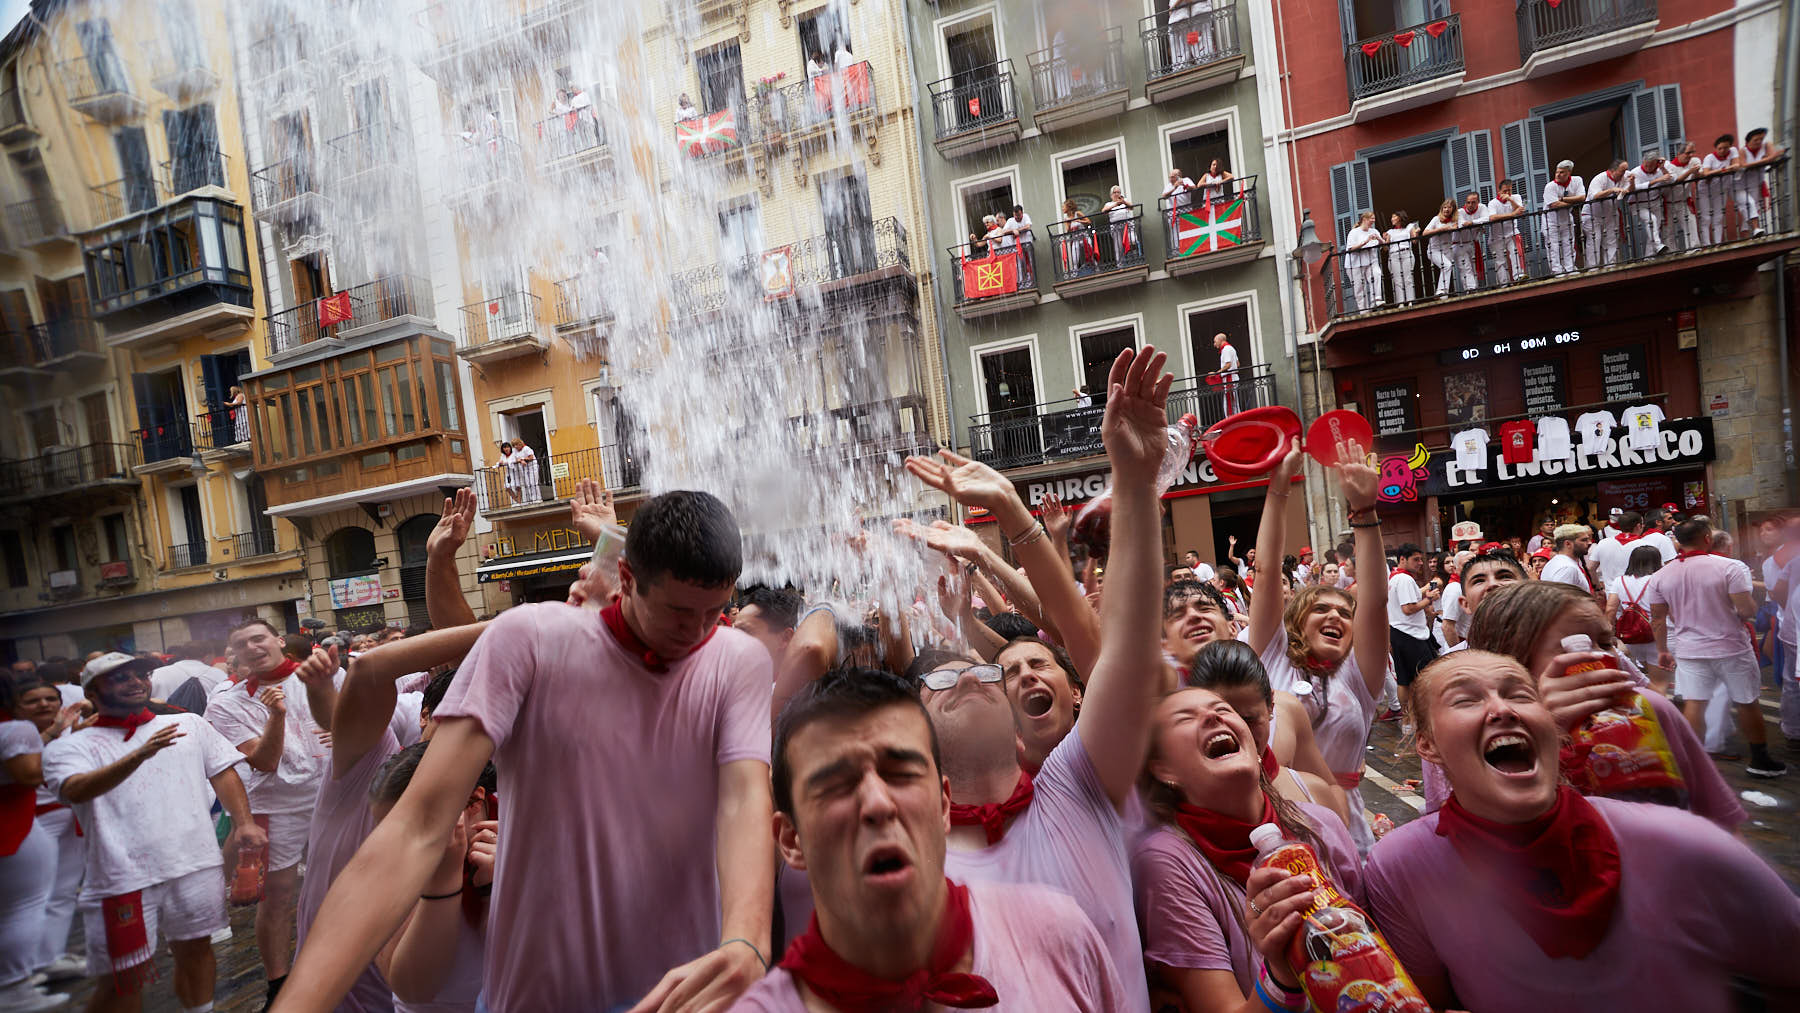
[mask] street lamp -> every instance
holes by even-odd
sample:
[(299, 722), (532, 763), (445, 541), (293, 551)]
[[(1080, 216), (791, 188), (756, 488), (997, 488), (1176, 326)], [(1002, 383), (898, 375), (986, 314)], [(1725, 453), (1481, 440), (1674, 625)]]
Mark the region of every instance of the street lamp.
[[(1308, 268), (1323, 259), (1327, 246), (1320, 241), (1309, 209), (1303, 209), (1301, 221), (1284, 290), (1289, 319), (1293, 328), (1291, 365), (1294, 395), (1298, 413), (1304, 416), (1301, 389), (1299, 335), (1303, 325), (1294, 314), (1293, 290), (1296, 283), (1305, 284)], [(1310, 523), (1319, 523), (1319, 517), (1315, 510), (1311, 480), (1303, 482), (1303, 494)], [(1316, 382), (1319, 369), (1317, 339), (1314, 343), (1315, 365), (1315, 411), (1323, 412)], [(1331, 495), (1327, 486), (1327, 508), (1331, 508)], [(1334, 535), (1327, 526), (1326, 531)]]

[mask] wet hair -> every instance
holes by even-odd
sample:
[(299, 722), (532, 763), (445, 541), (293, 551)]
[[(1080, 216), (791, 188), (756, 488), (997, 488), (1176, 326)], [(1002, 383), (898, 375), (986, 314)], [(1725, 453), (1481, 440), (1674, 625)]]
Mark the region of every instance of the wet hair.
[(1000, 655), (1017, 645), (1033, 645), (1046, 649), (1050, 654), (1055, 663), (1064, 673), (1073, 687), (1085, 693), (1086, 689), (1084, 678), (1078, 673), (1071, 657), (1062, 647), (1039, 639), (1034, 636), (1010, 639), (995, 655), (994, 663), (998, 664)]
[(288, 634), (282, 637), (283, 643), (282, 654), (293, 661), (304, 661), (311, 654), (313, 647), (313, 641), (307, 636), (300, 634)]
[[(1309, 671), (1316, 667), (1309, 663), (1310, 656), (1304, 638), (1303, 623), (1321, 598), (1328, 596), (1335, 597), (1347, 603), (1353, 622), (1357, 607), (1355, 596), (1340, 588), (1312, 585), (1299, 591), (1287, 605), (1283, 617), (1288, 659), (1303, 671)], [(1328, 674), (1322, 681), (1330, 680)]]
[[(1471, 621), (1467, 639), (1470, 649), (1506, 655), (1528, 667), (1540, 636), (1550, 623), (1570, 610), (1593, 605), (1593, 600), (1581, 589), (1560, 582), (1539, 580), (1520, 582), (1496, 589), (1483, 598)], [(1611, 632), (1603, 632), (1595, 638), (1601, 648), (1611, 647)]]
[(1478, 554), (1464, 563), (1461, 572), (1466, 582), (1469, 571), (1478, 566), (1498, 566), (1512, 572), (1521, 581), (1529, 579), (1525, 569), (1509, 551), (1497, 550), (1492, 552)]
[(737, 604), (741, 607), (756, 606), (763, 617), (774, 627), (780, 629), (794, 629), (799, 622), (802, 600), (798, 594), (789, 590), (772, 588), (758, 584), (745, 589), (740, 593)]
[(679, 490), (658, 495), (639, 507), (627, 532), (624, 555), (639, 586), (649, 587), (665, 577), (710, 588), (733, 586), (742, 568), (741, 534), (735, 518), (725, 503), (705, 491)]
[(966, 654), (944, 648), (927, 648), (917, 653), (904, 674), (906, 678), (916, 683), (921, 682), (924, 676), (939, 669), (956, 665), (968, 666), (978, 663), (969, 660)]
[(788, 701), (774, 722), (771, 773), (774, 808), (791, 819), (795, 818), (792, 789), (793, 769), (787, 754), (789, 742), (804, 728), (819, 721), (857, 718), (889, 706), (915, 709), (927, 728), (934, 771), (941, 771), (941, 755), (937, 734), (919, 697), (917, 680), (877, 668), (838, 667), (807, 685)]
[(985, 625), (993, 632), (1009, 642), (1025, 639), (1035, 639), (1040, 631), (1037, 626), (1017, 613), (1001, 611), (992, 613), (985, 621)]
[(267, 619), (255, 618), (246, 621), (234, 627), (229, 631), (228, 638), (238, 632), (257, 626), (265, 628), (271, 635), (279, 637), (283, 635)]
[(1172, 582), (1166, 586), (1163, 595), (1163, 615), (1165, 619), (1170, 618), (1176, 600), (1194, 597), (1204, 598), (1204, 605), (1220, 612), (1228, 618), (1233, 614), (1220, 591), (1208, 583), (1193, 579), (1183, 579)]
[(1643, 515), (1636, 511), (1626, 510), (1621, 513), (1615, 522), (1614, 526), (1623, 532), (1628, 532), (1643, 523)]
[(1679, 545), (1709, 547), (1713, 528), (1708, 521), (1700, 518), (1694, 518), (1677, 524), (1672, 532), (1674, 539)]
[(421, 704), (422, 712), (428, 716), (437, 711), (454, 680), (457, 671), (453, 668), (433, 677), (423, 691)]
[(1267, 704), (1273, 705), (1273, 692), (1266, 670), (1252, 648), (1243, 642), (1231, 640), (1213, 642), (1203, 646), (1195, 656), (1188, 673), (1188, 685), (1213, 690), (1240, 688), (1255, 688)]
[(1625, 575), (1635, 577), (1652, 575), (1662, 567), (1661, 551), (1655, 545), (1640, 545), (1633, 549), (1628, 559)]
[[(429, 745), (429, 741), (419, 741), (402, 749), (383, 763), (370, 784), (369, 796), (371, 803), (387, 805), (397, 803), (409, 785)], [(475, 784), (483, 788), (491, 795), (497, 791), (497, 772), (492, 763), (487, 763)]]

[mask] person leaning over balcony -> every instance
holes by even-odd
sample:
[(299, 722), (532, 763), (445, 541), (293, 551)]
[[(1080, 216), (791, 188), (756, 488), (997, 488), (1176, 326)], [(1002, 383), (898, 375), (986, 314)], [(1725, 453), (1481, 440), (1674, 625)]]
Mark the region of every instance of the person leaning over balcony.
[(1187, 37), (1193, 29), (1190, 25), (1190, 17), (1195, 11), (1193, 0), (1169, 0), (1167, 8), (1167, 19), (1170, 44), (1169, 51), (1169, 69), (1181, 67), (1194, 60), (1193, 50), (1188, 44)]
[(1568, 274), (1576, 269), (1576, 248), (1574, 222), (1574, 208), (1585, 201), (1585, 186), (1581, 179), (1573, 174), (1574, 162), (1564, 159), (1557, 164), (1553, 178), (1546, 185), (1542, 199), (1542, 207), (1546, 211), (1544, 225), (1546, 253), (1552, 275)]
[(1396, 211), (1390, 217), (1391, 228), (1384, 234), (1388, 247), (1388, 275), (1392, 280), (1394, 301), (1403, 306), (1417, 299), (1416, 290), (1415, 270), (1416, 264), (1415, 241), (1419, 235), (1419, 225), (1412, 223), (1406, 211)]
[(1349, 275), (1357, 310), (1366, 311), (1383, 306), (1382, 280), (1378, 250), (1382, 240), (1381, 233), (1376, 225), (1374, 211), (1365, 211), (1359, 217), (1356, 225), (1345, 238), (1345, 269)]
[(1065, 270), (1070, 275), (1081, 273), (1089, 267), (1089, 255), (1094, 244), (1092, 222), (1081, 213), (1073, 199), (1065, 199), (1061, 209), (1066, 229), (1062, 236), (1060, 253), (1064, 260)]
[(1584, 224), (1588, 234), (1586, 267), (1610, 266), (1619, 262), (1623, 224), (1619, 199), (1627, 192), (1627, 163), (1620, 158), (1606, 171), (1593, 177), (1587, 188), (1588, 201), (1584, 209)]
[(521, 502), (529, 504), (540, 502), (542, 498), (541, 481), (536, 454), (519, 436), (512, 439), (513, 448), (510, 469), (515, 471), (516, 475), (515, 481)]
[(1425, 225), (1424, 232), (1429, 237), (1426, 242), (1427, 257), (1438, 270), (1438, 278), (1434, 296), (1441, 298), (1449, 294), (1452, 276), (1452, 233), (1459, 226), (1455, 202), (1447, 199), (1441, 203), (1438, 214), (1432, 217)]
[(1656, 256), (1668, 251), (1661, 232), (1665, 196), (1674, 189), (1667, 187), (1657, 189), (1672, 179), (1665, 167), (1661, 154), (1653, 150), (1645, 153), (1639, 165), (1627, 171), (1626, 178), (1629, 195), (1626, 199), (1636, 223), (1644, 238), (1643, 250)]
[(1020, 250), (1019, 263), (1020, 288), (1035, 288), (1034, 268), (1032, 222), (1022, 205), (1014, 204), (1010, 215), (1003, 224), (1002, 228), (1017, 241)]
[(1461, 227), (1452, 240), (1453, 250), (1462, 284), (1462, 290), (1467, 292), (1479, 289), (1481, 279), (1478, 267), (1479, 252), (1486, 229), (1485, 224), (1488, 218), (1487, 209), (1481, 204), (1479, 194), (1472, 190), (1464, 196), (1463, 203), (1457, 213), (1457, 220)]
[(1136, 234), (1137, 223), (1133, 220), (1135, 212), (1133, 206), (1124, 195), (1120, 185), (1114, 185), (1111, 189), (1107, 203), (1103, 205), (1101, 210), (1107, 213), (1110, 227), (1114, 265), (1118, 266), (1139, 246)]
[(1490, 226), (1487, 265), (1496, 285), (1504, 286), (1528, 279), (1523, 254), (1523, 242), (1517, 219), (1526, 212), (1523, 200), (1515, 194), (1513, 181), (1509, 179), (1500, 181), (1495, 198), (1486, 205), (1486, 213)]
[(698, 117), (699, 113), (686, 93), (682, 93), (678, 99), (676, 110), (678, 120), (689, 120)]
[(1203, 197), (1209, 203), (1216, 203), (1226, 199), (1226, 184), (1235, 178), (1234, 174), (1224, 167), (1220, 159), (1215, 158), (1210, 161), (1207, 170), (1200, 179), (1199, 184), (1203, 191)]
[(1767, 141), (1767, 129), (1758, 127), (1745, 133), (1743, 146), (1740, 152), (1743, 169), (1735, 179), (1735, 193), (1742, 227), (1748, 227), (1751, 236), (1761, 236), (1766, 231), (1761, 216), (1762, 208), (1770, 203), (1770, 175), (1766, 169), (1756, 167), (1763, 166), (1779, 157), (1783, 151)]
[(245, 443), (249, 441), (249, 429), (246, 397), (241, 386), (233, 384), (230, 388), (230, 398), (227, 403), (230, 413), (234, 443)]
[(1725, 240), (1725, 212), (1731, 201), (1732, 180), (1728, 176), (1740, 163), (1735, 135), (1728, 133), (1716, 137), (1711, 151), (1701, 161), (1702, 182), (1698, 186), (1702, 245), (1709, 246), (1721, 243)]
[(1696, 182), (1703, 173), (1703, 164), (1696, 154), (1696, 146), (1690, 141), (1681, 141), (1674, 146), (1674, 151), (1665, 164), (1665, 171), (1673, 183), (1680, 184), (1664, 190), (1664, 206), (1669, 237), (1680, 237), (1683, 252), (1691, 252), (1699, 248), (1700, 239), (1697, 215), (1702, 185)]
[(1193, 209), (1194, 199), (1193, 193), (1198, 187), (1194, 180), (1184, 175), (1180, 169), (1172, 168), (1168, 175), (1168, 184), (1160, 195), (1168, 204), (1170, 224), (1173, 228), (1177, 216)]
[(1214, 335), (1213, 344), (1219, 355), (1219, 373), (1225, 415), (1234, 414), (1238, 409), (1237, 385), (1241, 367), (1239, 354), (1225, 333), (1221, 332)]

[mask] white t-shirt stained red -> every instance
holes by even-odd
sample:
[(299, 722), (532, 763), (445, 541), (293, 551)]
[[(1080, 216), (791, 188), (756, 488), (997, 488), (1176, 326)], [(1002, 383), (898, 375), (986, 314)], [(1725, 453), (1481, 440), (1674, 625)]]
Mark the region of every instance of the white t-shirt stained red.
[[(282, 754), (275, 772), (258, 771), (246, 764), (241, 772), (254, 814), (281, 814), (311, 811), (330, 768), (330, 751), (318, 733), (322, 730), (312, 716), (304, 683), (294, 674), (277, 683), (263, 683), (257, 690), (273, 686), (283, 691), (286, 711)], [(210, 697), (204, 718), (235, 747), (261, 736), (267, 726), (270, 710), (248, 691), (247, 684), (240, 682)]]
[(487, 929), (484, 998), (490, 1010), (608, 1009), (640, 1000), (668, 970), (713, 950), (720, 942), (719, 886), (714, 871), (719, 767), (741, 760), (769, 761), (771, 664), (766, 648), (740, 631), (720, 628), (699, 650), (655, 674), (611, 635), (599, 613), (558, 603), (520, 605), (502, 613), (476, 643), (435, 715), (439, 721), (473, 717), (496, 746), (502, 839)]

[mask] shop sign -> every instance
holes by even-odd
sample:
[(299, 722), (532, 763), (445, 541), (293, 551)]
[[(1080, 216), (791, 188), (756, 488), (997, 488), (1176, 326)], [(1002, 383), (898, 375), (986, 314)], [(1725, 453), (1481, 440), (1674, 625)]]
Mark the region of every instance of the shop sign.
[(1645, 397), (1648, 393), (1646, 380), (1647, 370), (1644, 345), (1634, 344), (1605, 350), (1600, 353), (1600, 364), (1602, 375), (1602, 400), (1607, 402), (1630, 401)]
[[(1040, 508), (1044, 497), (1050, 494), (1058, 495), (1065, 505), (1079, 506), (1099, 496), (1107, 487), (1111, 478), (1111, 469), (1099, 468), (1015, 482), (1017, 489), (1029, 508), (1035, 511)], [(1188, 463), (1175, 483), (1164, 496), (1168, 498), (1267, 484), (1263, 477), (1247, 482), (1221, 483), (1205, 455), (1198, 452)], [(984, 520), (989, 516), (985, 510), (975, 508), (970, 511), (970, 520)]]
[(491, 559), (503, 559), (513, 557), (530, 556), (551, 552), (572, 552), (591, 547), (593, 543), (576, 529), (558, 526), (515, 535), (501, 535), (495, 544)]
[(1592, 454), (1577, 448), (1567, 459), (1534, 461), (1528, 464), (1507, 464), (1502, 458), (1499, 442), (1490, 445), (1488, 467), (1478, 471), (1463, 471), (1450, 456), (1433, 459), (1428, 468), (1429, 475), (1419, 491), (1421, 495), (1456, 496), (1518, 484), (1539, 484), (1564, 479), (1580, 482), (1645, 470), (1666, 470), (1684, 465), (1697, 465), (1713, 460), (1715, 453), (1712, 421), (1708, 416), (1667, 421), (1661, 425), (1655, 447), (1644, 450), (1632, 450), (1625, 435), (1610, 436), (1603, 451)]
[(1665, 476), (1659, 476), (1618, 481), (1603, 481), (1596, 484), (1598, 499), (1598, 509), (1603, 514), (1609, 513), (1614, 507), (1641, 513), (1667, 502), (1672, 502), (1675, 497), (1675, 479)]
[(1557, 360), (1527, 362), (1522, 369), (1522, 385), (1525, 414), (1535, 417), (1559, 412), (1565, 407), (1564, 394), (1563, 363)]
[(334, 609), (356, 608), (376, 603), (381, 600), (382, 590), (379, 575), (370, 574), (329, 580), (328, 584), (331, 604)]
[(1377, 436), (1391, 436), (1416, 429), (1415, 414), (1415, 390), (1410, 381), (1373, 387), (1372, 394), (1374, 409), (1374, 428)]

